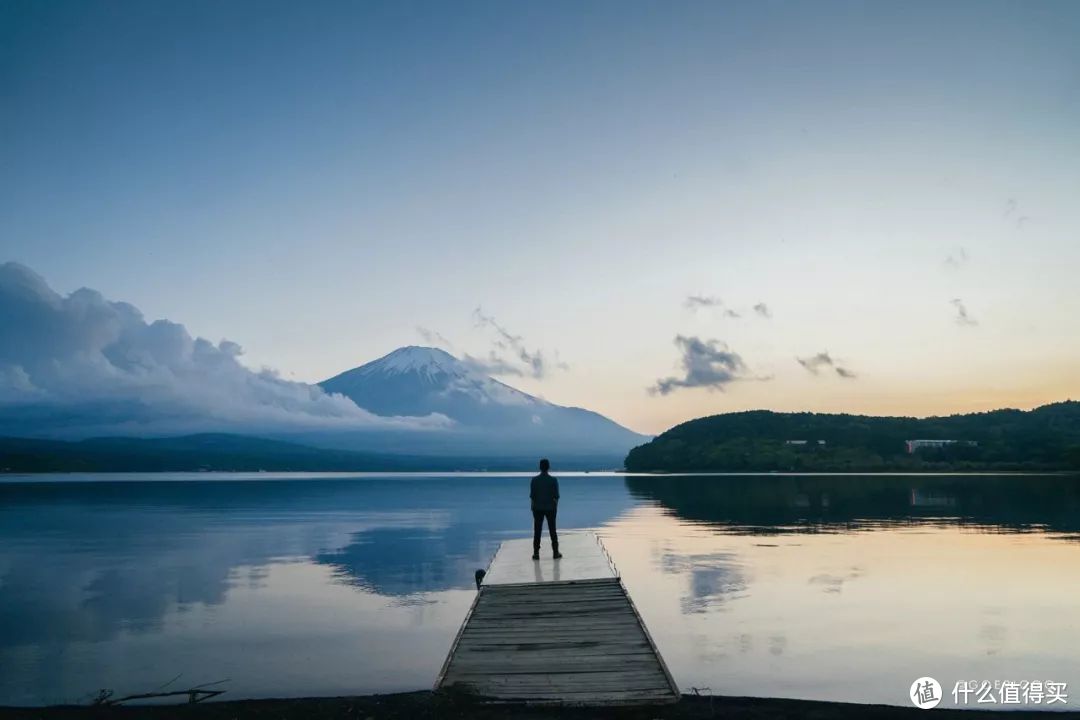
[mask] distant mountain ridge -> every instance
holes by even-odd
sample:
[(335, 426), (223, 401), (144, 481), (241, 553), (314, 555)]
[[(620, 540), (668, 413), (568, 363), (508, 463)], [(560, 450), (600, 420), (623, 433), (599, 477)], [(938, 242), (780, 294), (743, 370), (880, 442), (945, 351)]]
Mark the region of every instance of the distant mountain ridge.
[[(1034, 470), (1080, 470), (1080, 402), (1064, 401), (1026, 411), (1007, 409), (988, 412), (924, 418), (754, 411), (715, 415), (682, 423), (629, 452), (624, 464), (628, 471), (833, 471)], [(961, 441), (951, 445), (908, 452), (906, 441), (920, 439)]]
[(612, 466), (617, 466), (627, 450), (649, 439), (595, 412), (580, 408), (561, 406), (533, 396), (495, 380), (443, 350), (429, 347), (409, 346), (319, 383), (326, 392), (342, 394), (373, 414), (387, 417), (441, 415), (453, 421), (450, 427), (442, 430), (374, 433), (339, 438), (336, 442), (367, 450), (379, 448), (389, 452), (407, 452), (446, 455), (551, 455), (565, 457), (610, 457)]
[(158, 438), (104, 437), (73, 441), (34, 438), (0, 437), (0, 473), (77, 472), (193, 472), (216, 471), (249, 472), (399, 472), (490, 470), (495, 471), (519, 471), (532, 469), (536, 458), (485, 458), (408, 456), (319, 448), (257, 437), (219, 433), (205, 433), (192, 435)]

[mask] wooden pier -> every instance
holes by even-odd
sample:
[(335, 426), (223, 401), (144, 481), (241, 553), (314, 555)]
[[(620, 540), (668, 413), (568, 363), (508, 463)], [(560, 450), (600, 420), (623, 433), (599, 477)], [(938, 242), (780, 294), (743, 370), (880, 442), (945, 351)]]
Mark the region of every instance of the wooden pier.
[(531, 538), (506, 541), (499, 547), (439, 675), (435, 689), (456, 687), (491, 701), (586, 705), (657, 704), (678, 701), (679, 691), (601, 542), (593, 533), (559, 533), (563, 559), (553, 560), (545, 537), (544, 558), (532, 561)]

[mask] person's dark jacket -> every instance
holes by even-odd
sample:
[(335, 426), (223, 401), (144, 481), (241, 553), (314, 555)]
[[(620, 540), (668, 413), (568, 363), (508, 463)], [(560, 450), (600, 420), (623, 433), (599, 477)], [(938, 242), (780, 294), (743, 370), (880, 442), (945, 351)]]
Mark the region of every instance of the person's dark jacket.
[(543, 473), (531, 479), (530, 495), (532, 510), (537, 511), (556, 511), (559, 498), (559, 487), (557, 479), (549, 474)]

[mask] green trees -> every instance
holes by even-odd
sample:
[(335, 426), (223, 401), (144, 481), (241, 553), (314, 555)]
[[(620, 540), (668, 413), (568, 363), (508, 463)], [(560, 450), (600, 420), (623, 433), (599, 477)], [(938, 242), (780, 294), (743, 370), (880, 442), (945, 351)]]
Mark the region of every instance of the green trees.
[[(648, 443), (633, 449), (624, 461), (628, 471), (842, 471), (1023, 469), (1080, 469), (1080, 402), (1066, 401), (1028, 411), (1008, 410), (920, 419), (904, 417), (875, 417), (841, 414), (742, 412), (701, 418), (674, 427)], [(914, 439), (932, 439), (970, 441), (940, 448), (927, 448), (908, 454), (905, 442)], [(808, 441), (804, 444), (793, 444), (788, 441)]]

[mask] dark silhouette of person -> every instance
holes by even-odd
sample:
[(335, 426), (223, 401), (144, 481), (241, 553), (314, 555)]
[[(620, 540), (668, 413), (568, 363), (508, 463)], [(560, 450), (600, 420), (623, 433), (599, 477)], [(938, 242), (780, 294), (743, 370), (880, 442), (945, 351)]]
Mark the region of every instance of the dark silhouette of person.
[(553, 551), (553, 557), (557, 559), (561, 558), (556, 527), (556, 516), (559, 498), (559, 487), (557, 479), (549, 474), (550, 464), (546, 458), (539, 461), (540, 474), (532, 478), (530, 488), (531, 507), (534, 521), (533, 552), (532, 560), (538, 560), (543, 524), (546, 519)]

